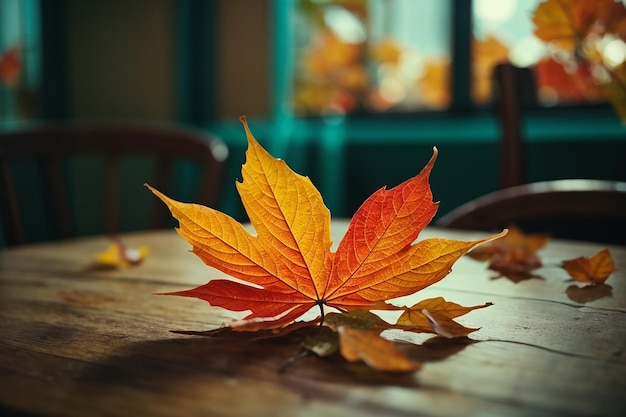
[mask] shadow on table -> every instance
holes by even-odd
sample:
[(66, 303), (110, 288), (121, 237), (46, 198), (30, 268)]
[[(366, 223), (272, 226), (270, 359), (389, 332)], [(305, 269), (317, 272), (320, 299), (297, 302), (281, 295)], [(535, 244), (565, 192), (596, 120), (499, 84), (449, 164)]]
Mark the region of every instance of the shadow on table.
[(566, 290), (566, 294), (571, 300), (581, 304), (592, 302), (605, 297), (611, 297), (613, 288), (609, 285), (602, 283), (603, 284), (592, 285), (588, 285), (580, 287), (575, 284), (570, 285)]
[[(249, 378), (300, 387), (310, 391), (311, 381), (366, 385), (388, 385), (412, 387), (418, 386), (419, 370), (415, 373), (392, 373), (373, 370), (362, 363), (349, 363), (338, 355), (321, 359), (313, 354), (302, 355), (299, 343), (306, 331), (315, 331), (315, 328), (308, 328), (277, 338), (258, 339), (258, 333), (226, 332), (209, 337), (185, 337), (157, 340), (131, 344), (125, 348), (112, 352), (111, 356), (103, 362), (92, 365), (80, 376), (81, 380), (96, 380), (101, 383), (120, 384), (167, 384), (168, 380), (184, 379), (193, 375), (203, 374), (210, 378), (216, 377)], [(469, 345), (477, 342), (467, 339), (448, 339), (435, 337), (420, 345), (403, 342), (396, 344), (409, 357), (423, 363), (443, 360), (461, 351)]]

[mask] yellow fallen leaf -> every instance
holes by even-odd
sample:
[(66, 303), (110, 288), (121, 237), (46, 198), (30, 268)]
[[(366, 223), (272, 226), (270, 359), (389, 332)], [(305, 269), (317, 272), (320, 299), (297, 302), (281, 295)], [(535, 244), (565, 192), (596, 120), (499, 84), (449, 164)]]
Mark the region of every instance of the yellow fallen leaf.
[(135, 266), (141, 263), (149, 253), (150, 249), (146, 246), (142, 246), (138, 248), (129, 248), (121, 240), (116, 239), (107, 249), (94, 255), (94, 263), (100, 267), (113, 268), (127, 268), (131, 266)]

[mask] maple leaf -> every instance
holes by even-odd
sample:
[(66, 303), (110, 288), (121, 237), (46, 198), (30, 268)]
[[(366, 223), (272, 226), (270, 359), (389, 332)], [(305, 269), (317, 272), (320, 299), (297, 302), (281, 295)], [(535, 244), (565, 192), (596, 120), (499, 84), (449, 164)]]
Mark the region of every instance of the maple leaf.
[(493, 270), (510, 279), (515, 282), (535, 277), (532, 271), (542, 266), (541, 259), (536, 252), (543, 247), (550, 238), (548, 234), (526, 234), (515, 225), (510, 225), (508, 234), (501, 239), (496, 240), (487, 245), (478, 248), (469, 253), (469, 256), (477, 260), (489, 262), (489, 269)]
[[(335, 252), (331, 252), (330, 213), (319, 192), (308, 178), (293, 172), (284, 161), (272, 157), (254, 138), (244, 117), (241, 117), (248, 140), (246, 161), (242, 167), (242, 180), (236, 186), (256, 235), (252, 234), (233, 218), (216, 210), (200, 205), (175, 201), (146, 184), (148, 188), (168, 206), (172, 214), (179, 222), (178, 233), (192, 245), (192, 252), (204, 262), (236, 279), (213, 279), (197, 288), (165, 294), (203, 299), (213, 305), (233, 311), (249, 311), (244, 318), (224, 325), (238, 331), (272, 330), (278, 333), (308, 325), (323, 324), (326, 306), (342, 312), (354, 312), (362, 310), (397, 310), (403, 308), (387, 302), (392, 299), (414, 293), (444, 278), (450, 272), (454, 262), (476, 246), (504, 236), (507, 231), (475, 241), (463, 241), (435, 238), (415, 242), (420, 233), (434, 217), (438, 204), (432, 201), (429, 177), (437, 155), (437, 150), (419, 174), (391, 189), (381, 188), (370, 196), (356, 212)], [(352, 346), (358, 340), (369, 340), (375, 336), (341, 329), (344, 325), (335, 325), (344, 342), (340, 350), (349, 361), (359, 358), (371, 364), (373, 353)], [(394, 366), (397, 370), (416, 369), (400, 359), (395, 363), (391, 365), (377, 364), (376, 368), (387, 370)], [(297, 320), (314, 307), (319, 307), (320, 316), (312, 320)], [(371, 342), (384, 346), (386, 342)]]
[(593, 285), (604, 283), (615, 270), (615, 265), (612, 257), (608, 249), (603, 249), (589, 258), (583, 256), (573, 259), (563, 261), (561, 265), (575, 281), (590, 283)]
[(256, 142), (243, 116), (242, 119), (248, 140), (245, 164), (242, 168), (243, 181), (236, 184), (256, 236), (252, 235), (239, 223), (228, 215), (204, 206), (175, 201), (148, 185), (149, 189), (165, 203), (179, 223), (178, 233), (193, 245), (192, 251), (208, 265), (244, 282), (216, 278), (194, 289), (169, 294), (199, 298), (233, 311), (252, 311), (240, 324), (250, 321), (256, 324), (253, 329), (271, 329), (285, 326), (315, 306), (335, 307), (341, 311), (398, 308), (385, 301), (414, 293), (444, 278), (456, 260), (476, 246), (503, 236), (506, 232), (475, 241), (462, 241), (434, 238), (413, 243), (435, 214), (438, 204), (433, 202), (428, 179), (437, 154), (436, 149), (426, 167), (416, 176), (391, 189), (381, 188), (369, 197), (353, 216), (345, 235), (335, 252), (330, 251), (330, 213), (324, 204), (321, 196), (309, 179), (293, 172), (284, 161), (272, 157)]

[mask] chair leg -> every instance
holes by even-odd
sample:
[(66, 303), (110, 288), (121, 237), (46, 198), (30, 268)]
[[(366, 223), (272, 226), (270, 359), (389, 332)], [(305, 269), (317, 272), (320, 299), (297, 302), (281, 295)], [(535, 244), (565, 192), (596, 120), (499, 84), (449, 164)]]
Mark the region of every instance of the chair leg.
[(0, 206), (2, 210), (2, 218), (4, 231), (6, 238), (6, 244), (10, 246), (18, 245), (26, 243), (25, 235), (22, 224), (17, 201), (13, 185), (12, 176), (9, 162), (5, 160), (0, 160)]

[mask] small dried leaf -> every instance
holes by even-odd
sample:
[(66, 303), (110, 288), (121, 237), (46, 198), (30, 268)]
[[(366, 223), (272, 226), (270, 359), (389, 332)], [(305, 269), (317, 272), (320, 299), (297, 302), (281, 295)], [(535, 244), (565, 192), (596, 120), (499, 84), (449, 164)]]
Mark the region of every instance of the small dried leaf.
[(95, 254), (94, 258), (94, 262), (98, 267), (107, 268), (126, 268), (140, 264), (150, 252), (149, 248), (144, 246), (137, 248), (129, 248), (120, 239), (116, 239), (105, 251)]
[(484, 308), (494, 304), (490, 302), (481, 305), (466, 307), (462, 306), (453, 302), (446, 301), (442, 296), (434, 298), (423, 300), (416, 304), (410, 307), (405, 309), (404, 313), (397, 319), (397, 324), (409, 326), (419, 326), (428, 325), (428, 320), (426, 316), (422, 314), (422, 310), (427, 309), (431, 314), (435, 314), (439, 317), (443, 317), (451, 319), (464, 315), (474, 310)]
[(341, 325), (338, 329), (341, 355), (347, 360), (351, 362), (355, 362), (361, 360), (372, 368), (383, 371), (398, 372), (407, 372), (416, 370), (420, 367), (419, 363), (408, 358), (400, 351), (396, 347), (393, 343), (379, 336), (377, 332), (356, 329)]
[(615, 265), (609, 250), (605, 248), (589, 258), (583, 257), (563, 261), (562, 266), (574, 280), (581, 282), (588, 282), (594, 284), (599, 284), (604, 283), (615, 270)]
[(453, 319), (476, 309), (484, 308), (492, 305), (492, 303), (486, 303), (482, 305), (467, 307), (451, 302), (446, 301), (442, 296), (436, 298), (424, 300), (405, 310), (403, 314), (397, 320), (397, 326), (405, 330), (420, 332), (432, 331), (437, 334), (447, 338), (460, 337), (466, 336), (477, 329), (473, 328), (468, 328), (454, 321)]
[(466, 337), (471, 333), (480, 329), (476, 328), (468, 328), (449, 318), (430, 313), (428, 310), (424, 309), (422, 313), (428, 320), (434, 332), (440, 336), (451, 338)]
[(477, 248), (468, 254), (475, 259), (483, 261), (489, 260), (489, 268), (516, 282), (522, 279), (526, 279), (534, 277), (532, 271), (542, 266), (542, 262), (536, 252), (546, 244), (550, 237), (548, 234), (525, 234), (516, 225), (511, 225), (508, 234), (502, 238), (494, 241), (487, 245)]

